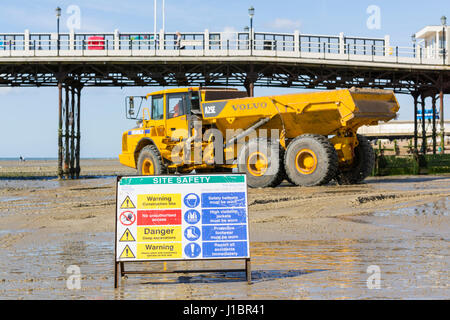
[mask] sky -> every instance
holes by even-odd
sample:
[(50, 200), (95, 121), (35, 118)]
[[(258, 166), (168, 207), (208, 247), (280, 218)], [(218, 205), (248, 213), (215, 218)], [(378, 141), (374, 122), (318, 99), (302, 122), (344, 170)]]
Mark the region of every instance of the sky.
[[(167, 32), (200, 32), (206, 29), (210, 31), (238, 31), (249, 25), (248, 7), (255, 6), (253, 24), (255, 31), (292, 33), (296, 30), (310, 34), (337, 35), (341, 32), (349, 36), (372, 37), (383, 37), (390, 34), (391, 45), (411, 46), (411, 35), (427, 25), (439, 25), (442, 14), (450, 18), (450, 5), (448, 0), (417, 1), (413, 0), (372, 0), (368, 1), (360, 0), (335, 1), (331, 0), (296, 0), (275, 2), (271, 0), (165, 0), (165, 28)], [(0, 0), (0, 33), (23, 33), (27, 28), (31, 32), (56, 32), (55, 8), (59, 6), (62, 10), (60, 32), (69, 32), (68, 26), (74, 23), (72, 7), (77, 6), (80, 12), (79, 27), (75, 32), (113, 32), (116, 28), (121, 32), (153, 32), (153, 1), (124, 0), (62, 0), (58, 1), (48, 0)], [(0, 89), (0, 157), (57, 157), (58, 93), (56, 88), (4, 88)], [(143, 95), (163, 88), (157, 87), (137, 87), (133, 88), (83, 88), (81, 99), (81, 158), (101, 157), (116, 158), (121, 151), (121, 138), (122, 132), (135, 126), (135, 121), (125, 119), (124, 98), (129, 95)], [(406, 95), (397, 95), (401, 107), (399, 120), (413, 120), (412, 98)], [(299, 89), (255, 87), (255, 96), (290, 93)], [(367, 22), (371, 15), (369, 6), (377, 6), (380, 10), (379, 24), (374, 28), (369, 28)], [(157, 29), (162, 27), (161, 8), (162, 0), (158, 0)], [(450, 97), (445, 97), (445, 117), (450, 120)]]

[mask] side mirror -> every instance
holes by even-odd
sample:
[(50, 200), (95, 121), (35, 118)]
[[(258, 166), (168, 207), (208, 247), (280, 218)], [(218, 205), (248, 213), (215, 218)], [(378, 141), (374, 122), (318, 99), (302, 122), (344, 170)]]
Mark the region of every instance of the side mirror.
[(127, 119), (132, 119), (137, 120), (141, 119), (141, 111), (142, 105), (144, 100), (148, 99), (144, 96), (127, 96), (125, 99), (125, 114)]
[(129, 103), (128, 114), (130, 118), (133, 118), (134, 116), (134, 97), (129, 97)]

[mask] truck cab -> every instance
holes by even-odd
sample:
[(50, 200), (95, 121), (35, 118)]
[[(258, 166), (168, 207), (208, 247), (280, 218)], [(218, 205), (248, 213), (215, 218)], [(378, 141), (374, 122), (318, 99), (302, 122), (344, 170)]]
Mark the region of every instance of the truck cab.
[[(165, 172), (190, 172), (196, 167), (192, 164), (181, 163), (174, 164), (172, 151), (178, 142), (185, 141), (194, 135), (193, 122), (203, 120), (202, 101), (236, 98), (247, 96), (246, 92), (225, 88), (212, 88), (190, 87), (188, 88), (177, 88), (158, 91), (142, 96), (134, 96), (126, 97), (126, 110), (127, 118), (137, 120), (137, 126), (122, 133), (122, 153), (118, 156), (121, 164), (137, 169), (138, 174), (146, 175), (157, 174)], [(204, 132), (214, 124), (203, 123), (201, 130)], [(207, 167), (204, 163), (195, 168), (199, 171)], [(149, 156), (156, 159), (146, 161), (143, 152)], [(161, 162), (158, 165), (152, 162)]]

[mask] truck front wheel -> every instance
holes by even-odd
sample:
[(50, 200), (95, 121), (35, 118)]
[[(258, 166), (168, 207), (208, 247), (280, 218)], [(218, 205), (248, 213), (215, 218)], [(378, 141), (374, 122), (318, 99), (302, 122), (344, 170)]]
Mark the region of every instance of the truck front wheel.
[(141, 151), (138, 158), (137, 167), (138, 175), (155, 175), (162, 174), (164, 168), (161, 157), (156, 147), (152, 145), (146, 145)]
[(287, 148), (285, 158), (285, 169), (290, 181), (299, 186), (314, 186), (326, 184), (335, 178), (338, 168), (338, 159), (336, 151), (327, 138), (323, 136), (314, 134), (306, 134), (297, 137), (290, 142)]
[(284, 153), (279, 143), (264, 139), (252, 139), (244, 144), (239, 152), (238, 161), (238, 168), (239, 172), (246, 173), (248, 186), (255, 188), (272, 187), (276, 187), (284, 180), (285, 174), (283, 165), (283, 157)]

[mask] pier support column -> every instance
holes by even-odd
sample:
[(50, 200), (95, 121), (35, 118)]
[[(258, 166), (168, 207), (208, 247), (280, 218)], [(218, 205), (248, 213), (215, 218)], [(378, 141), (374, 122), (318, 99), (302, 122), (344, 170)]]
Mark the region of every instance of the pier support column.
[(63, 125), (62, 116), (63, 118), (62, 111), (62, 94), (62, 88), (63, 84), (62, 83), (62, 79), (59, 79), (58, 84), (58, 115), (59, 119), (58, 130), (58, 179), (62, 179), (63, 177), (63, 142), (62, 140), (63, 136), (62, 129)]
[(254, 97), (254, 83), (252, 82), (250, 82), (245, 85), (245, 86), (247, 93), (249, 97)]
[(76, 89), (77, 102), (76, 113), (76, 137), (75, 158), (75, 175), (78, 180), (80, 173), (80, 107), (81, 93), (82, 87), (80, 84)]
[(433, 154), (436, 154), (436, 96), (433, 94), (431, 98), (432, 98), (432, 138), (433, 150)]
[(417, 118), (418, 110), (418, 94), (416, 93), (413, 94), (414, 102), (414, 151), (417, 152), (418, 150), (418, 122)]
[(68, 179), (70, 174), (69, 170), (70, 160), (70, 147), (69, 143), (70, 139), (69, 122), (69, 115), (70, 111), (69, 104), (70, 106), (69, 94), (70, 88), (68, 84), (66, 84), (65, 89), (65, 100), (63, 112), (65, 120), (64, 129), (64, 148), (65, 154), (64, 161), (64, 165), (63, 169), (65, 178)]
[(75, 178), (75, 103), (76, 105), (75, 96), (75, 88), (72, 86), (70, 89), (71, 97), (71, 101), (69, 117), (69, 123), (71, 131), (70, 132), (70, 169), (69, 167), (70, 178), (73, 179)]
[(440, 135), (441, 139), (440, 143), (441, 149), (441, 154), (444, 154), (445, 152), (445, 140), (444, 142), (445, 134), (444, 114), (444, 98), (443, 89), (441, 85), (441, 89), (439, 93), (440, 107)]
[(426, 154), (427, 150), (427, 140), (426, 129), (425, 110), (425, 96), (422, 92), (421, 97), (421, 101), (422, 119), (422, 139), (421, 152), (422, 154)]
[(258, 75), (254, 70), (254, 66), (252, 65), (248, 66), (250, 67), (246, 75), (245, 81), (244, 82), (244, 86), (246, 90), (249, 97), (254, 97), (254, 84), (258, 79)]
[(76, 82), (64, 83), (65, 96), (65, 100), (63, 104), (63, 92), (62, 94), (63, 83), (58, 84), (59, 92), (59, 111), (60, 109), (58, 136), (58, 178), (74, 179), (78, 179), (80, 174), (80, 101), (82, 85)]

